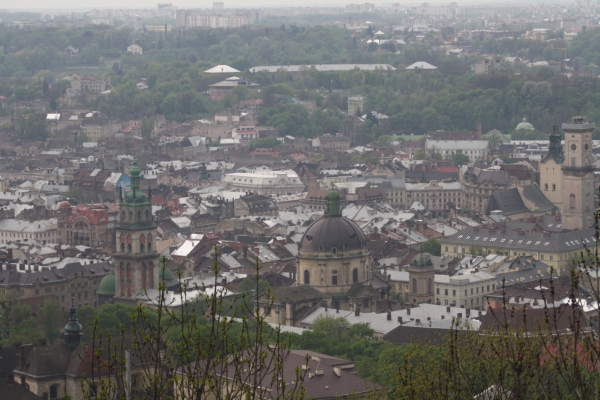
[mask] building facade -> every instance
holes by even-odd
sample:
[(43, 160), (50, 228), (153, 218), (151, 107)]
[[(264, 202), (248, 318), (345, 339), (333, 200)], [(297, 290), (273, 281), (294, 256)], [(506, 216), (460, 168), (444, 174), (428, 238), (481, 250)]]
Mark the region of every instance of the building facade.
[(223, 176), (223, 182), (229, 185), (231, 189), (236, 190), (263, 195), (274, 194), (292, 194), (304, 192), (304, 185), (294, 170), (284, 170), (282, 171), (263, 171), (231, 173)]

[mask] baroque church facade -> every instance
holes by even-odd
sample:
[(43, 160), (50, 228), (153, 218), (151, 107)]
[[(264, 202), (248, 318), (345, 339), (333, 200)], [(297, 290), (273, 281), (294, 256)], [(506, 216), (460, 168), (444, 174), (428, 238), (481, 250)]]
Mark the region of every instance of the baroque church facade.
[(298, 254), (298, 281), (290, 288), (273, 288), (272, 293), (273, 297), (269, 298), (265, 293), (259, 294), (260, 312), (265, 313), (267, 322), (293, 326), (299, 326), (301, 320), (318, 307), (328, 307), (338, 310), (361, 312), (376, 312), (380, 302), (389, 299), (390, 286), (386, 278), (373, 272), (371, 252), (368, 247), (368, 240), (358, 225), (341, 215), (340, 196), (338, 192), (332, 189), (326, 194), (326, 204), (324, 216), (312, 223), (305, 232), (299, 245)]

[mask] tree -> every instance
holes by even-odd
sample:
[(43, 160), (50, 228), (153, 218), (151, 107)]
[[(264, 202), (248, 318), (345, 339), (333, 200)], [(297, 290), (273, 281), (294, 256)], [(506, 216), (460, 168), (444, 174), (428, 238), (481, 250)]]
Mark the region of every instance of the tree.
[(377, 142), (379, 146), (388, 147), (392, 145), (393, 143), (393, 139), (391, 136), (387, 135), (383, 135), (378, 138)]
[(464, 154), (462, 150), (457, 150), (455, 154), (454, 154), (452, 158), (455, 165), (455, 166), (459, 167), (470, 162), (470, 160), (468, 156)]
[(482, 247), (478, 245), (471, 245), (469, 248), (469, 254), (471, 254), (473, 256), (482, 256), (484, 255), (484, 251)]
[(437, 256), (441, 256), (441, 243), (439, 240), (435, 239), (429, 239), (429, 240), (421, 244), (420, 249), (421, 252), (429, 253), (429, 254)]
[(16, 125), (17, 129), (17, 133), (20, 138), (30, 140), (42, 140), (46, 139), (48, 135), (47, 126), (44, 116), (41, 114), (30, 114), (26, 116), (22, 116), (18, 117)]
[(37, 313), (38, 319), (40, 323), (44, 330), (46, 336), (49, 341), (52, 342), (60, 337), (60, 310), (58, 305), (56, 302), (49, 299), (46, 299), (41, 307), (39, 307)]
[[(189, 294), (208, 289), (182, 284), (180, 298), (181, 306), (172, 309), (166, 299), (166, 281), (159, 282), (158, 295), (152, 308), (142, 305), (134, 307), (125, 322), (116, 323), (119, 331), (115, 336), (109, 335), (100, 326), (101, 319), (114, 317), (114, 312), (104, 315), (98, 312), (91, 327), (93, 334), (88, 346), (93, 356), (85, 360), (89, 372), (82, 387), (95, 387), (95, 399), (118, 399), (140, 395), (145, 398), (159, 400), (172, 398), (173, 391), (180, 399), (243, 398), (254, 399), (265, 398), (299, 400), (304, 398), (303, 380), (307, 373), (299, 368), (283, 380), (283, 367), (290, 350), (290, 339), (282, 335), (279, 328), (272, 329), (264, 322), (271, 302), (263, 313), (256, 296), (244, 294), (234, 297), (233, 303), (225, 300), (225, 288), (216, 285), (220, 280), (219, 249), (215, 245), (213, 266), (211, 271), (214, 281), (213, 290), (192, 299)], [(144, 368), (127, 394), (125, 379), (127, 369), (125, 358), (126, 348), (136, 359), (136, 363)], [(228, 307), (243, 307), (247, 313), (236, 321), (225, 316), (232, 312)], [(256, 264), (254, 280), (257, 291), (261, 265)], [(88, 390), (83, 392), (84, 399), (92, 399)], [(264, 294), (271, 300), (270, 288)], [(166, 258), (160, 268), (166, 268)]]
[(153, 118), (146, 118), (146, 117), (142, 119), (141, 128), (141, 132), (143, 137), (146, 138), (151, 138), (154, 131), (155, 119)]
[(329, 337), (340, 339), (348, 335), (348, 332), (351, 326), (347, 319), (343, 317), (333, 317), (326, 314), (321, 314), (313, 321), (312, 328), (315, 332), (323, 332)]
[(497, 133), (493, 133), (488, 136), (487, 141), (488, 139), (488, 149), (492, 157), (499, 152), (501, 146), (503, 141), (502, 140), (502, 136)]

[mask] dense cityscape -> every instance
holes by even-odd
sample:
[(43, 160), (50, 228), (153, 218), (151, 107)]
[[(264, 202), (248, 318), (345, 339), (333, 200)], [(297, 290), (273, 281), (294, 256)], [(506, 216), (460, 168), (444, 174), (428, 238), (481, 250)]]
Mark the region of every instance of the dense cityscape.
[(600, 162), (600, 3), (586, 0), (564, 3), (378, 4), (229, 8), (223, 1), (188, 9), (172, 3), (133, 9), (80, 4), (78, 9), (34, 10), (0, 9), (0, 399), (368, 399), (595, 399), (600, 385), (600, 259), (598, 255)]

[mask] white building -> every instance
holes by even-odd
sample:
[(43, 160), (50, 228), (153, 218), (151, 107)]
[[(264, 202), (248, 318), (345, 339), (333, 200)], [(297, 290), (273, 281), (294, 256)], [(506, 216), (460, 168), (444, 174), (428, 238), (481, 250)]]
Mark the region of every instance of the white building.
[(51, 218), (49, 219), (30, 222), (24, 220), (8, 219), (0, 220), (0, 243), (4, 244), (18, 240), (25, 240), (34, 239), (41, 242), (45, 241), (49, 243), (58, 243), (57, 222), (57, 218)]
[(465, 140), (430, 140), (428, 139), (425, 145), (427, 153), (440, 153), (444, 159), (451, 159), (460, 149), (464, 155), (469, 157), (470, 162), (475, 162), (479, 160), (486, 159), (488, 154), (488, 141), (482, 140), (469, 141)]
[(436, 303), (439, 299), (441, 305), (448, 305), (469, 308), (480, 308), (487, 309), (485, 297), (495, 291), (497, 279), (496, 276), (486, 271), (481, 271), (451, 276), (446, 275), (436, 274), (434, 280)]
[(292, 170), (277, 171), (261, 170), (262, 171), (244, 172), (237, 172), (224, 175), (222, 180), (232, 189), (244, 192), (249, 192), (263, 195), (276, 194), (294, 194), (303, 192), (305, 187), (298, 175)]
[(131, 45), (127, 47), (127, 52), (132, 54), (135, 55), (142, 55), (142, 47), (138, 45)]

